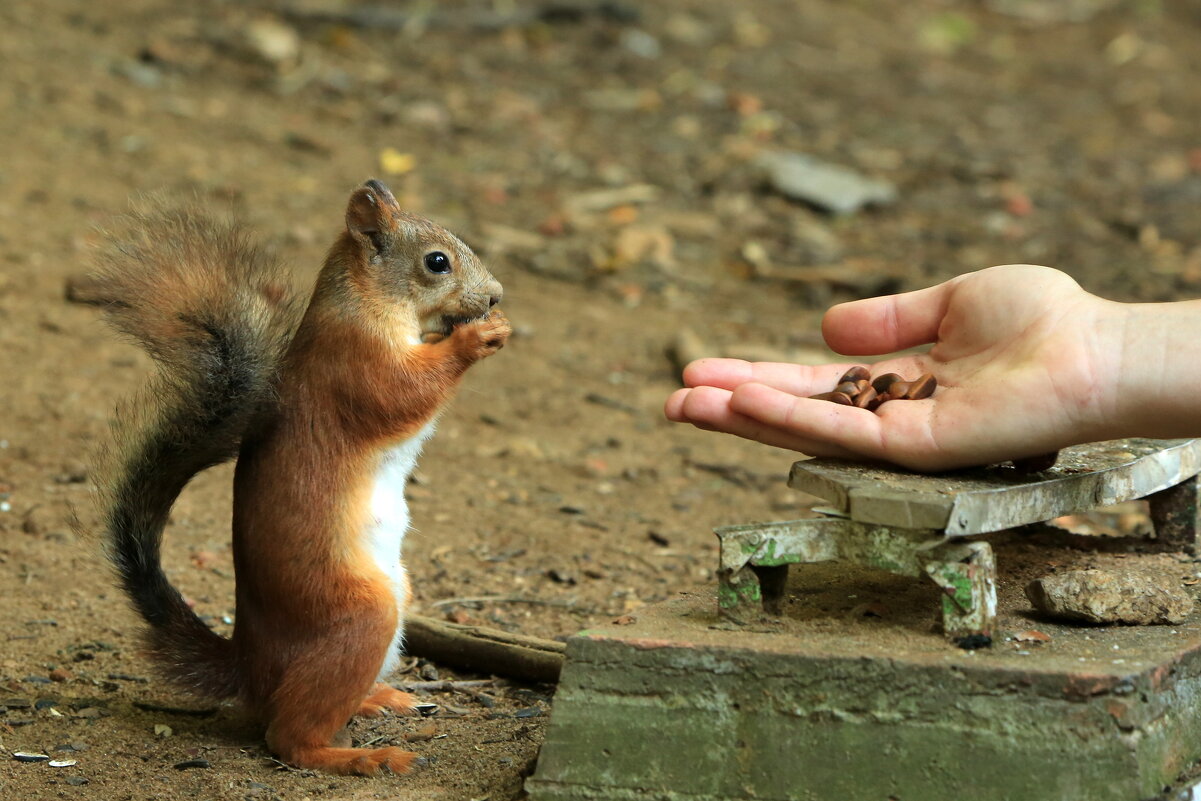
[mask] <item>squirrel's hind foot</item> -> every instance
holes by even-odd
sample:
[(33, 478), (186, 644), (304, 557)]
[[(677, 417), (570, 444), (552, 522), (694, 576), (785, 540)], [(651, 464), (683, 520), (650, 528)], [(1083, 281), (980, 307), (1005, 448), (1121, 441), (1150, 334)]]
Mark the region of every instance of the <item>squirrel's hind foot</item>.
[(355, 714), (359, 717), (377, 717), (383, 714), (384, 710), (389, 710), (398, 714), (413, 715), (416, 699), (412, 694), (401, 691), (382, 683), (376, 683), (371, 692), (364, 700)]
[(382, 771), (398, 774), (406, 773), (416, 764), (424, 764), (417, 754), (398, 747), (388, 747), (372, 749), (356, 748), (310, 747), (296, 750), (287, 756), (287, 763), (300, 768), (312, 769), (340, 775), (376, 776)]

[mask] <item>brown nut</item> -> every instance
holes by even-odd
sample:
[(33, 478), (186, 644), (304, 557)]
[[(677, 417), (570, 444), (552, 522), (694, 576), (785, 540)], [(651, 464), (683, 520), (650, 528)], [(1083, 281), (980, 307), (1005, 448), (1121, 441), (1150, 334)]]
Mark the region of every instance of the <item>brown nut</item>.
[(905, 398), (911, 400), (920, 400), (930, 397), (934, 392), (937, 386), (937, 382), (932, 374), (927, 373), (922, 375), (917, 379), (909, 383), (909, 386), (905, 394)]
[(837, 385), (833, 391), (842, 393), (853, 396), (859, 391), (856, 383), (849, 381), (842, 381)]
[(870, 382), (865, 379), (861, 379), (855, 382), (856, 393), (861, 393), (866, 389), (870, 387)]
[(813, 399), (829, 401), (841, 405), (852, 405), (852, 399), (850, 395), (842, 392), (828, 392), (810, 396), (809, 397)]
[(866, 367), (856, 365), (847, 370), (839, 380), (840, 384), (844, 382), (855, 382), (861, 380), (870, 380), (870, 373)]
[(892, 382), (885, 394), (889, 395), (891, 399), (904, 399), (909, 390), (910, 382), (902, 380)]
[(885, 373), (872, 380), (871, 385), (877, 393), (882, 394), (889, 391), (892, 384), (897, 381), (903, 380), (899, 374), (895, 373)]
[(858, 408), (867, 409), (874, 409), (874, 405), (877, 399), (877, 393), (872, 387), (868, 387), (853, 398), (854, 405)]

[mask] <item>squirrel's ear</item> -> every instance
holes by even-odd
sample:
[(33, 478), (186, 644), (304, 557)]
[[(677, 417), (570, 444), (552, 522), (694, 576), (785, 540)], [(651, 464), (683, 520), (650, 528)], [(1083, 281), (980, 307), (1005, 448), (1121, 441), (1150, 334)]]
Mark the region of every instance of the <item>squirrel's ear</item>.
[(396, 226), (396, 215), (400, 213), (399, 205), (389, 189), (383, 183), (373, 179), (368, 181), (351, 195), (346, 214), (347, 229), (357, 238), (369, 240), (377, 252), (382, 250), (384, 237)]

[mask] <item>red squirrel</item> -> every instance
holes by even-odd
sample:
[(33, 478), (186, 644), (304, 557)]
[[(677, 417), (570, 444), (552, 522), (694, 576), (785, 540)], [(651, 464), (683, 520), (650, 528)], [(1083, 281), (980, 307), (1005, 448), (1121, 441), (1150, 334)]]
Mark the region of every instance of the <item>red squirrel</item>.
[[(148, 651), (168, 677), (203, 696), (238, 699), (266, 724), (266, 742), (273, 753), (292, 765), (343, 774), (404, 773), (417, 756), (398, 747), (336, 748), (334, 742), (351, 716), (411, 711), (415, 698), (381, 683), (397, 665), (410, 589), (399, 550), (410, 519), (403, 490), (421, 449), (466, 369), (504, 346), (511, 327), (497, 308), (503, 289), (468, 246), (442, 227), (402, 210), (386, 186), (372, 179), (350, 195), (344, 230), (330, 249), (306, 309), (295, 299), (278, 265), (232, 224), (211, 220), (196, 210), (138, 212), (129, 236), (113, 240), (96, 274), (113, 326), (146, 348), (160, 369), (147, 390), (118, 414), (107, 467), (99, 471), (107, 551), (123, 588), (147, 625)], [(208, 629), (169, 582), (161, 566), (161, 540), (171, 507), (194, 474), (235, 457), (233, 551), (236, 580), (236, 620), (231, 640)]]

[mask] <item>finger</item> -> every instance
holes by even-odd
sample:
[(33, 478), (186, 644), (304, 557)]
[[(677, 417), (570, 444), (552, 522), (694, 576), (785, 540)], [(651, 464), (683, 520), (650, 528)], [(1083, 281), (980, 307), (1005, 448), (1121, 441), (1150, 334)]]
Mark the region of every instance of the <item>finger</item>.
[(751, 362), (735, 359), (708, 358), (693, 362), (686, 367), (683, 374), (684, 383), (689, 387), (707, 386), (731, 389), (748, 382), (761, 383), (792, 394), (805, 396), (832, 390), (838, 379), (853, 365), (847, 364), (837, 364), (813, 366), (766, 362)]
[(881, 418), (866, 410), (788, 394), (771, 387), (754, 383), (742, 385), (731, 393), (729, 404), (731, 414), (749, 417), (770, 429), (786, 432), (789, 436), (820, 444), (823, 448), (834, 448), (863, 456), (882, 457)]
[(676, 393), (680, 398), (680, 422), (688, 422), (704, 430), (728, 433), (750, 440), (815, 456), (825, 456), (846, 458), (852, 454), (843, 449), (829, 444), (807, 439), (773, 427), (747, 416), (732, 411), (730, 407), (731, 392), (706, 386), (688, 390), (682, 390)]
[(939, 326), (946, 312), (956, 278), (938, 285), (912, 292), (839, 304), (827, 311), (822, 323), (822, 331), (827, 344), (836, 352), (851, 355), (885, 354), (936, 341)]

